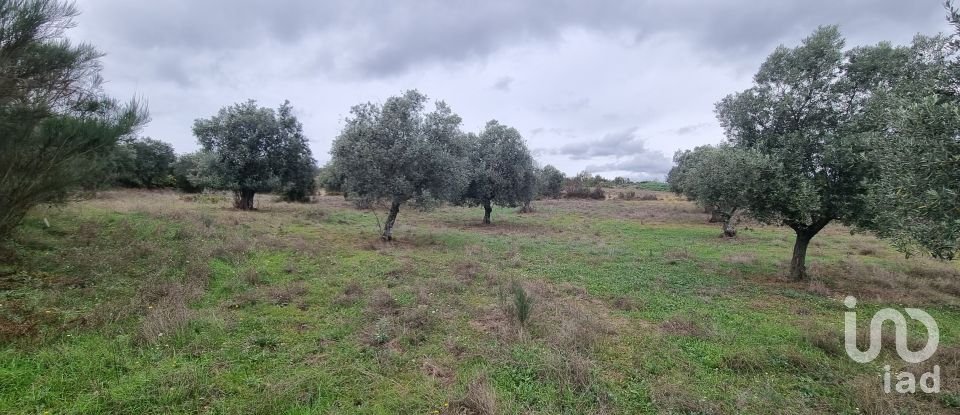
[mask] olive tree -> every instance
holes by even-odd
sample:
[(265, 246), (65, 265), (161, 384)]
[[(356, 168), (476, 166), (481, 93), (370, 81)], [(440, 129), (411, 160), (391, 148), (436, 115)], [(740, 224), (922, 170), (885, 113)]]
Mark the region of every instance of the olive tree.
[[(212, 163), (208, 170), (209, 177), (205, 180), (211, 188), (229, 190), (234, 193), (234, 207), (243, 210), (253, 210), (255, 193), (284, 189), (293, 189), (294, 194), (305, 194), (313, 179), (313, 160), (299, 124), (293, 115), (288, 102), (284, 103), (278, 111), (258, 106), (254, 100), (223, 108), (214, 116), (208, 119), (199, 119), (194, 122), (193, 132), (205, 151), (212, 155)], [(302, 170), (312, 169), (305, 179)]]
[(214, 159), (212, 153), (201, 151), (183, 154), (178, 157), (172, 168), (175, 181), (175, 186), (180, 190), (187, 193), (198, 193), (213, 185), (209, 180), (214, 176), (209, 171), (213, 165)]
[(678, 163), (669, 173), (668, 180), (671, 188), (702, 206), (717, 214), (722, 225), (723, 235), (727, 237), (737, 236), (733, 221), (737, 212), (748, 206), (754, 194), (765, 191), (765, 178), (772, 172), (772, 167), (765, 156), (753, 150), (738, 148), (722, 144), (718, 146), (699, 146), (692, 151), (678, 152), (673, 159)]
[(353, 107), (343, 129), (333, 143), (328, 174), (337, 179), (340, 189), (349, 194), (359, 206), (371, 206), (385, 201), (390, 207), (381, 235), (385, 241), (392, 240), (392, 231), (402, 204), (412, 200), (421, 208), (427, 208), (443, 200), (450, 200), (461, 193), (468, 180), (464, 136), (460, 129), (461, 119), (442, 101), (436, 102), (434, 111), (425, 112), (426, 96), (415, 90), (409, 90), (402, 95), (389, 98), (383, 104), (365, 103)]
[(490, 120), (479, 135), (469, 135), (470, 183), (458, 203), (469, 206), (483, 206), (484, 210), (483, 224), (491, 224), (492, 204), (508, 207), (513, 207), (529, 203), (535, 194), (536, 180), (533, 160), (521, 135), (516, 129), (499, 123), (495, 120)]
[(287, 100), (280, 107), (277, 112), (277, 122), (282, 141), (281, 157), (278, 174), (282, 185), (281, 192), (283, 200), (293, 202), (308, 202), (316, 189), (316, 181), (317, 169), (316, 162), (313, 158), (308, 138), (304, 135), (302, 125), (293, 114), (293, 109)]
[[(871, 187), (869, 195), (871, 214), (860, 224), (878, 235), (892, 240), (897, 248), (908, 255), (921, 251), (941, 259), (954, 259), (960, 249), (960, 142), (960, 100), (955, 91), (960, 90), (960, 64), (957, 51), (957, 33), (951, 38), (917, 36), (910, 47), (899, 48), (898, 66), (903, 68), (906, 80), (894, 86), (888, 95), (877, 97), (875, 106), (884, 109), (881, 119), (884, 139), (878, 143), (879, 179)], [(951, 22), (960, 23), (956, 11), (949, 5)]]
[(753, 87), (725, 98), (716, 105), (717, 114), (729, 140), (734, 146), (755, 151), (768, 157), (774, 168), (766, 178), (766, 191), (750, 194), (748, 210), (761, 221), (786, 225), (795, 231), (796, 237), (790, 269), (790, 276), (796, 280), (807, 279), (805, 263), (807, 248), (812, 238), (833, 220), (855, 224), (867, 211), (866, 193), (877, 176), (874, 148), (877, 137), (877, 115), (870, 98), (897, 82), (900, 70), (889, 56), (894, 52), (887, 44), (844, 51), (844, 42), (837, 27), (820, 27), (796, 48), (779, 47), (766, 59), (755, 76)]
[(73, 26), (73, 19), (78, 13), (72, 3), (54, 0), (23, 0), (19, 1), (0, 1), (0, 150), (0, 239), (6, 238), (32, 207), (42, 203), (61, 202), (70, 190), (89, 181), (92, 175), (102, 174), (103, 160), (110, 157), (119, 140), (129, 136), (148, 119), (146, 111), (135, 102), (121, 104), (105, 95), (101, 87), (99, 52), (91, 45), (71, 43), (63, 31)]
[(539, 196), (556, 199), (561, 197), (561, 196), (566, 178), (565, 174), (553, 166), (548, 164), (538, 171), (537, 180), (537, 189)]

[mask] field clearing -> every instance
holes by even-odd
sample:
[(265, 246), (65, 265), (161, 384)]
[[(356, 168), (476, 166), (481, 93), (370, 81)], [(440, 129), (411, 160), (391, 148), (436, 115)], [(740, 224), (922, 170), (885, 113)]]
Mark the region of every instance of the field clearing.
[[(274, 203), (269, 195), (257, 196), (259, 211), (233, 211), (226, 196), (112, 190), (90, 200), (34, 211), (0, 260), (0, 412), (5, 413), (490, 413), (956, 413), (960, 408), (960, 268), (957, 264), (903, 256), (873, 237), (831, 225), (812, 241), (808, 261), (814, 281), (800, 284), (783, 279), (795, 236), (789, 229), (743, 223), (736, 240), (721, 239), (719, 226), (693, 204), (659, 192), (660, 200), (543, 200), (530, 215), (495, 207), (492, 225), (481, 225), (482, 209), (446, 207), (428, 213), (402, 208), (392, 243), (379, 242), (375, 214), (355, 209), (341, 197), (326, 196), (311, 204)], [(862, 328), (880, 307), (920, 307), (940, 323), (940, 350), (922, 366), (941, 365), (941, 394), (883, 394), (882, 367), (905, 368), (889, 341), (877, 362), (857, 364), (843, 352), (843, 297), (856, 295)], [(517, 322), (511, 286), (517, 281), (532, 298), (532, 313), (524, 328)], [(925, 334), (919, 324), (912, 324), (915, 341)]]

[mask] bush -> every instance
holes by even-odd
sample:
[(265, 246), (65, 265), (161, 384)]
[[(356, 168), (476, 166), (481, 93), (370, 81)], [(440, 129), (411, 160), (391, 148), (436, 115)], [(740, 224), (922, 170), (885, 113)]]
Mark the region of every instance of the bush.
[(0, 164), (5, 172), (0, 177), (0, 240), (6, 239), (33, 206), (64, 201), (69, 192), (91, 182), (103, 172), (101, 168), (121, 138), (127, 137), (147, 120), (147, 113), (135, 102), (124, 106), (104, 94), (101, 84), (99, 53), (90, 45), (69, 43), (64, 30), (73, 26), (73, 18), (78, 12), (72, 2), (48, 1), (2, 1), (0, 5), (0, 26), (2, 30), (0, 77), (3, 83), (0, 94)]
[(597, 186), (590, 192), (589, 196), (591, 199), (600, 200), (606, 199), (606, 197), (605, 193), (601, 187)]
[(174, 186), (176, 180), (173, 174), (173, 167), (177, 159), (172, 146), (164, 142), (147, 137), (139, 138), (129, 142), (121, 143), (116, 150), (115, 175), (116, 184), (126, 187), (143, 188), (158, 188)]

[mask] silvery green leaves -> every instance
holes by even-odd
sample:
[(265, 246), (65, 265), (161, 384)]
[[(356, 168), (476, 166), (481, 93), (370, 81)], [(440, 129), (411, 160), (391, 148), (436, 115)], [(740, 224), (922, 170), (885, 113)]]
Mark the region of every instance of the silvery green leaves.
[(787, 225), (798, 233), (790, 274), (795, 279), (806, 279), (805, 264), (806, 244), (828, 223), (836, 219), (850, 224), (861, 220), (868, 210), (865, 195), (877, 175), (876, 143), (878, 107), (870, 105), (872, 97), (880, 96), (903, 79), (904, 72), (896, 70), (904, 51), (883, 44), (843, 51), (844, 41), (836, 27), (820, 27), (795, 48), (779, 47), (768, 57), (755, 76), (754, 86), (742, 92), (730, 95), (717, 104), (717, 115), (730, 143), (736, 147), (755, 151), (767, 157), (771, 166), (764, 191), (748, 195), (748, 210), (759, 220)]
[(210, 163), (205, 172), (210, 176), (205, 180), (209, 187), (233, 191), (235, 195), (235, 207), (245, 210), (254, 209), (253, 200), (255, 193), (276, 190), (301, 194), (312, 191), (314, 163), (300, 124), (292, 114), (292, 109), (287, 101), (277, 110), (258, 106), (254, 100), (223, 108), (214, 116), (208, 119), (199, 119), (194, 122), (193, 132), (205, 151), (210, 153)]
[(892, 239), (899, 250), (908, 254), (923, 252), (942, 259), (954, 259), (960, 247), (960, 155), (960, 107), (958, 103), (929, 96), (920, 102), (907, 106), (890, 131), (894, 138), (884, 142), (884, 151), (880, 153), (882, 169), (881, 179), (872, 186), (870, 198), (873, 217), (866, 227), (875, 231), (878, 235)]
[(479, 135), (470, 134), (466, 136), (468, 142), (470, 166), (470, 181), (466, 191), (457, 199), (457, 203), (470, 206), (483, 205), (485, 210), (484, 223), (490, 223), (491, 205), (515, 207), (530, 202), (535, 196), (537, 178), (532, 157), (520, 133), (514, 128), (501, 124), (495, 120), (490, 120)]
[(917, 36), (909, 46), (893, 46), (888, 43), (843, 50), (844, 41), (835, 27), (821, 27), (796, 48), (779, 47), (760, 68), (752, 88), (726, 97), (717, 106), (717, 115), (732, 145), (762, 153), (771, 163), (763, 191), (748, 195), (749, 214), (762, 221), (788, 225), (798, 233), (790, 274), (797, 279), (805, 278), (804, 259), (807, 243), (829, 222), (837, 220), (876, 232), (881, 237), (889, 238), (904, 252), (926, 251), (938, 258), (954, 258), (960, 237), (960, 175), (960, 146), (956, 137), (960, 136), (960, 102), (956, 98), (960, 83), (956, 52), (947, 36)]
[(691, 151), (679, 152), (673, 157), (677, 164), (671, 171), (668, 178), (671, 188), (720, 215), (723, 223), (723, 236), (732, 237), (736, 235), (732, 220), (738, 212), (746, 208), (758, 194), (764, 194), (770, 191), (769, 179), (775, 172), (776, 165), (772, 163), (769, 157), (755, 150), (735, 147), (725, 144), (717, 146), (700, 146)]
[(537, 169), (537, 193), (539, 197), (553, 198), (555, 199), (560, 197), (563, 189), (564, 182), (566, 178), (565, 174), (553, 166), (548, 164), (541, 169)]
[(444, 102), (436, 102), (434, 110), (428, 113), (424, 110), (428, 97), (411, 89), (402, 95), (389, 98), (382, 104), (365, 103), (353, 107), (350, 117), (345, 120), (345, 127), (334, 141), (331, 151), (332, 159), (328, 168), (334, 170), (329, 174), (340, 179), (340, 188), (360, 206), (372, 206), (384, 201), (390, 205), (390, 211), (383, 229), (383, 239), (392, 239), (392, 228), (401, 204), (412, 200), (420, 208), (431, 208), (441, 201), (457, 198), (466, 186), (468, 163), (466, 159), (467, 144), (460, 129), (461, 119)]

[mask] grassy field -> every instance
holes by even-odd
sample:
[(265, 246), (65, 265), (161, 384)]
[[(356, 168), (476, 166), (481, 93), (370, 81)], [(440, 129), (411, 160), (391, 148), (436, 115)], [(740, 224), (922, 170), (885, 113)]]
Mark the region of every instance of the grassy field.
[[(744, 224), (737, 240), (719, 239), (719, 229), (697, 207), (661, 192), (661, 200), (539, 201), (535, 213), (519, 215), (514, 209), (494, 209), (493, 225), (481, 226), (482, 209), (444, 208), (426, 214), (405, 208), (400, 214), (393, 244), (378, 242), (376, 216), (353, 208), (340, 197), (322, 197), (316, 204), (277, 204), (260, 195), (258, 212), (233, 211), (225, 196), (116, 191), (64, 206), (36, 210), (4, 251), (0, 271), (0, 413), (380, 413), (384, 414), (787, 413), (952, 413), (960, 411), (960, 270), (956, 265), (903, 257), (875, 238), (832, 226), (814, 240), (809, 253), (814, 282), (799, 284), (783, 280), (794, 236), (788, 229)], [(934, 364), (941, 365), (941, 394), (883, 394), (882, 365), (905, 368), (888, 340), (880, 359), (866, 365), (853, 362), (843, 350), (843, 297), (856, 295), (860, 324), (865, 327), (874, 311), (885, 306), (923, 308), (939, 321), (941, 348), (931, 360), (907, 369), (919, 374)], [(531, 313), (525, 324), (518, 322), (515, 286), (531, 297)], [(924, 336), (921, 324), (915, 323), (913, 337)]]

